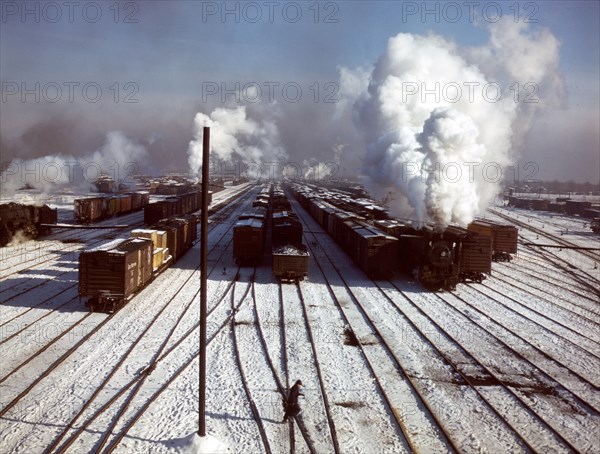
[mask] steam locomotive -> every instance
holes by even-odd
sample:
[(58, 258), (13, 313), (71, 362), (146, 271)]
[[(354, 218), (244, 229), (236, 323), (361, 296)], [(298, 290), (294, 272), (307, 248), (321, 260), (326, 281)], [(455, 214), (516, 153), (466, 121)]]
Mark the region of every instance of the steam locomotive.
[(46, 205), (41, 206), (27, 205), (12, 202), (0, 205), (0, 246), (3, 247), (10, 243), (15, 235), (19, 232), (29, 238), (35, 239), (40, 235), (44, 235), (50, 233), (50, 228), (41, 224), (56, 224), (57, 220), (57, 209), (52, 209)]

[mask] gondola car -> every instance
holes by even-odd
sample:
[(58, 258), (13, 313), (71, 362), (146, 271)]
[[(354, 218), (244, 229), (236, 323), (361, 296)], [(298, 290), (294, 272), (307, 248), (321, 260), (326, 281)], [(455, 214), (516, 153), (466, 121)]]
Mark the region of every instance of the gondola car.
[(303, 243), (297, 243), (293, 244), (285, 244), (272, 247), (273, 266), (272, 264), (273, 273), (279, 281), (292, 281), (297, 282), (304, 279), (308, 275), (309, 254), (308, 249)]

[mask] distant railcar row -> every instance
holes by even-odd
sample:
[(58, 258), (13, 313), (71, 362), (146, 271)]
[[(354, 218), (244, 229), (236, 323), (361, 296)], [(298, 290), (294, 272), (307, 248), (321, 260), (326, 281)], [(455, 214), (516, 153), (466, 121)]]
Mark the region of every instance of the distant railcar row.
[(47, 205), (37, 206), (14, 203), (0, 204), (0, 246), (3, 247), (9, 244), (19, 232), (26, 237), (35, 239), (40, 235), (45, 235), (50, 233), (50, 228), (43, 224), (56, 224), (57, 220), (57, 209), (52, 209)]
[(335, 206), (328, 201), (336, 198), (329, 192), (317, 193), (300, 185), (291, 185), (291, 191), (299, 202), (369, 277), (389, 279), (398, 270), (414, 274), (425, 287), (432, 290), (453, 289), (458, 282), (471, 280), (480, 281), (491, 272), (491, 260), (508, 260), (517, 250), (517, 229), (512, 226), (498, 224), (487, 221), (475, 221), (466, 229), (456, 226), (449, 227), (441, 233), (428, 226), (418, 229), (395, 220), (383, 219), (370, 221), (356, 213)]
[(508, 205), (520, 208), (532, 209), (538, 211), (547, 211), (567, 214), (573, 216), (577, 216), (585, 218), (596, 218), (600, 217), (600, 205), (594, 205), (589, 201), (583, 201), (571, 200), (568, 198), (556, 198), (554, 203), (549, 199), (542, 199), (526, 198), (514, 196), (509, 196), (508, 201)]
[[(169, 197), (163, 200), (149, 203), (149, 192), (137, 192), (119, 195), (94, 197), (79, 199), (74, 200), (74, 216), (77, 221), (84, 223), (90, 223), (126, 214), (143, 209), (144, 213), (144, 223), (150, 225), (168, 217), (192, 213), (201, 209), (201, 194), (198, 190), (180, 195)], [(209, 205), (212, 200), (212, 193), (209, 191)]]
[(571, 216), (578, 216), (582, 218), (587, 218), (591, 219), (590, 226), (594, 233), (600, 233), (600, 205), (594, 205), (589, 201), (583, 201), (571, 200), (568, 198), (556, 198), (554, 203), (548, 199), (533, 199), (513, 196), (509, 196), (507, 205), (516, 207), (530, 209), (538, 211), (548, 211), (558, 213), (567, 214)]
[(77, 199), (74, 200), (74, 218), (81, 223), (91, 223), (141, 210), (149, 203), (149, 194), (145, 192), (133, 192), (131, 193), (107, 196), (102, 196)]
[(309, 255), (307, 247), (302, 243), (302, 226), (296, 215), (291, 209), (291, 204), (280, 186), (271, 184), (264, 187), (253, 202), (251, 210), (241, 214), (234, 228), (233, 254), (235, 262), (241, 265), (251, 264), (256, 265), (262, 261), (265, 246), (268, 242), (267, 231), (271, 232), (271, 238), (273, 266), (273, 273), (281, 281), (298, 281), (303, 279), (307, 276)]
[(161, 220), (148, 229), (132, 230), (130, 238), (116, 240), (96, 248), (81, 252), (79, 258), (79, 298), (86, 298), (85, 304), (93, 311), (114, 312), (127, 303), (134, 294), (143, 288), (156, 276), (179, 259), (190, 249), (197, 238), (197, 218), (192, 215), (180, 215)]

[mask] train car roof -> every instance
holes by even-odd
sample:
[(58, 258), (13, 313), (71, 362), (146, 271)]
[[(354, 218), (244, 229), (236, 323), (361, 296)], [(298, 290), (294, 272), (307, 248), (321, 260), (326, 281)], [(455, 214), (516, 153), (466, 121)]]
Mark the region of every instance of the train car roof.
[(142, 248), (143, 247), (147, 246), (148, 242), (153, 242), (149, 239), (145, 238), (119, 238), (100, 245), (91, 249), (83, 251), (81, 253), (85, 253), (106, 252), (118, 254), (125, 254)]
[(248, 219), (238, 220), (235, 225), (234, 228), (263, 228), (263, 221), (255, 218), (250, 218)]

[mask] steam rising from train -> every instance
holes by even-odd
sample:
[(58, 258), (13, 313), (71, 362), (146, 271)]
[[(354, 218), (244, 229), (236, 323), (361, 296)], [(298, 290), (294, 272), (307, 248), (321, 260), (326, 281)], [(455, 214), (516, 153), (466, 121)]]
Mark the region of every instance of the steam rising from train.
[[(562, 87), (560, 78), (556, 76), (559, 43), (547, 30), (532, 32), (526, 24), (503, 20), (490, 26), (491, 42), (483, 48), (464, 49), (438, 35), (420, 36), (402, 33), (389, 39), (386, 53), (380, 57), (370, 72), (360, 69), (353, 71), (342, 67), (340, 83), (349, 82), (355, 90), (342, 86), (340, 93), (351, 93), (353, 107), (355, 119), (368, 145), (361, 172), (365, 183), (372, 195), (390, 198), (392, 214), (415, 217), (419, 223), (432, 222), (441, 230), (452, 221), (466, 226), (499, 192), (500, 175), (512, 161), (514, 152), (531, 123), (535, 110), (543, 105), (545, 87), (560, 93)], [(527, 104), (525, 86), (536, 92)], [(362, 81), (362, 90), (356, 90), (357, 81)], [(407, 201), (414, 210), (406, 212)]]
[(260, 111), (249, 112), (245, 106), (239, 106), (234, 108), (217, 108), (209, 115), (199, 112), (194, 119), (194, 139), (189, 143), (188, 152), (188, 160), (192, 174), (197, 176), (202, 166), (202, 151), (203, 127), (211, 127), (211, 160), (215, 159), (222, 162), (229, 163), (238, 158), (242, 163), (280, 162), (287, 155), (281, 141), (275, 119)]
[(106, 134), (105, 141), (101, 148), (80, 157), (61, 155), (50, 155), (28, 160), (15, 159), (5, 166), (0, 177), (2, 182), (2, 196), (11, 196), (19, 189), (25, 186), (41, 191), (43, 195), (51, 194), (58, 188), (75, 187), (81, 190), (92, 190), (96, 181), (103, 174), (111, 177), (121, 183), (129, 183), (133, 175), (141, 171), (143, 166), (148, 162), (148, 153), (144, 146), (130, 139), (122, 131), (112, 131)]

